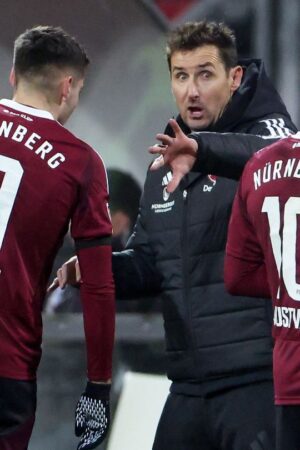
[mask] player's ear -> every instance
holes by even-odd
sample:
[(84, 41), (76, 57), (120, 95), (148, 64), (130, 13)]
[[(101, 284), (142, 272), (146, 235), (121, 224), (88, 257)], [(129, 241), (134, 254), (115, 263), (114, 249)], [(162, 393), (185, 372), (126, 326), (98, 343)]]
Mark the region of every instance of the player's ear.
[(65, 77), (64, 77), (61, 82), (61, 100), (64, 101), (67, 99), (70, 93), (72, 84), (73, 82), (73, 77), (69, 75)]
[(10, 72), (9, 79), (10, 85), (14, 88), (16, 85), (16, 77), (14, 67), (12, 67)]

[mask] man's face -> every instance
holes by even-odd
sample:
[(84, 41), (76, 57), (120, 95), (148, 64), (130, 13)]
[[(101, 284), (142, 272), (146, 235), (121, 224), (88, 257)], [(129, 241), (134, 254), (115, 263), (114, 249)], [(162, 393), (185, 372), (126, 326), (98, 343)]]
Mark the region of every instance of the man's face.
[(68, 94), (65, 99), (64, 103), (62, 105), (58, 120), (61, 124), (65, 124), (68, 119), (71, 115), (77, 106), (79, 101), (79, 96), (81, 91), (83, 87), (84, 81), (83, 79), (79, 79), (73, 78), (71, 82), (69, 87)]
[(190, 51), (175, 51), (171, 58), (171, 82), (172, 90), (180, 114), (185, 123), (193, 130), (204, 130), (217, 121), (222, 114), (234, 91), (239, 87), (242, 76), (242, 68), (238, 66), (226, 72), (224, 64), (219, 54), (218, 48), (213, 45), (205, 45)]

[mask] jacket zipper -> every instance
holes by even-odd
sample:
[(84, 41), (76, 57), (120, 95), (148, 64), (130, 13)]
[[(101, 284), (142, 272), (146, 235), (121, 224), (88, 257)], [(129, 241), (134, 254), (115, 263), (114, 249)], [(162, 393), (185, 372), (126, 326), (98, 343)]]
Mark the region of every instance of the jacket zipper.
[(189, 295), (189, 247), (188, 243), (189, 239), (188, 226), (188, 211), (189, 213), (188, 191), (185, 189), (183, 192), (183, 216), (181, 237), (182, 253), (183, 278), (184, 296), (184, 300), (187, 310), (188, 322), (187, 324), (188, 328), (187, 333), (190, 338), (191, 342), (191, 347), (186, 350), (193, 352), (192, 353), (194, 363), (196, 363), (196, 360), (194, 351), (195, 347), (195, 343), (194, 332), (192, 328), (192, 307)]

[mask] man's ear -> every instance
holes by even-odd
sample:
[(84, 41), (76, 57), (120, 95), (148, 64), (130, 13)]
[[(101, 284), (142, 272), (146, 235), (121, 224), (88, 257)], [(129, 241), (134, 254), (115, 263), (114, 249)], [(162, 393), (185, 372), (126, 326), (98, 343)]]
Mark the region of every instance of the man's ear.
[(243, 69), (242, 67), (238, 65), (231, 69), (230, 68), (231, 87), (231, 94), (233, 94), (239, 87), (241, 83), (243, 75)]
[(69, 75), (63, 78), (60, 84), (61, 94), (61, 98), (62, 102), (66, 101), (70, 93), (71, 88), (73, 81), (73, 77)]
[(10, 72), (9, 79), (10, 85), (14, 88), (16, 85), (16, 77), (14, 68), (12, 67)]

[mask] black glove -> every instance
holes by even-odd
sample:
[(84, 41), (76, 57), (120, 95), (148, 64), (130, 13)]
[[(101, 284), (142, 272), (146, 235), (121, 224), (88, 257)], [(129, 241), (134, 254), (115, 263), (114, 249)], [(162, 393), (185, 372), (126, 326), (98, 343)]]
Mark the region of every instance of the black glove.
[(86, 390), (81, 396), (77, 404), (75, 415), (75, 435), (81, 437), (77, 450), (84, 450), (93, 449), (99, 445), (105, 438), (109, 428), (110, 420), (109, 395), (111, 384), (98, 384), (87, 382)]

